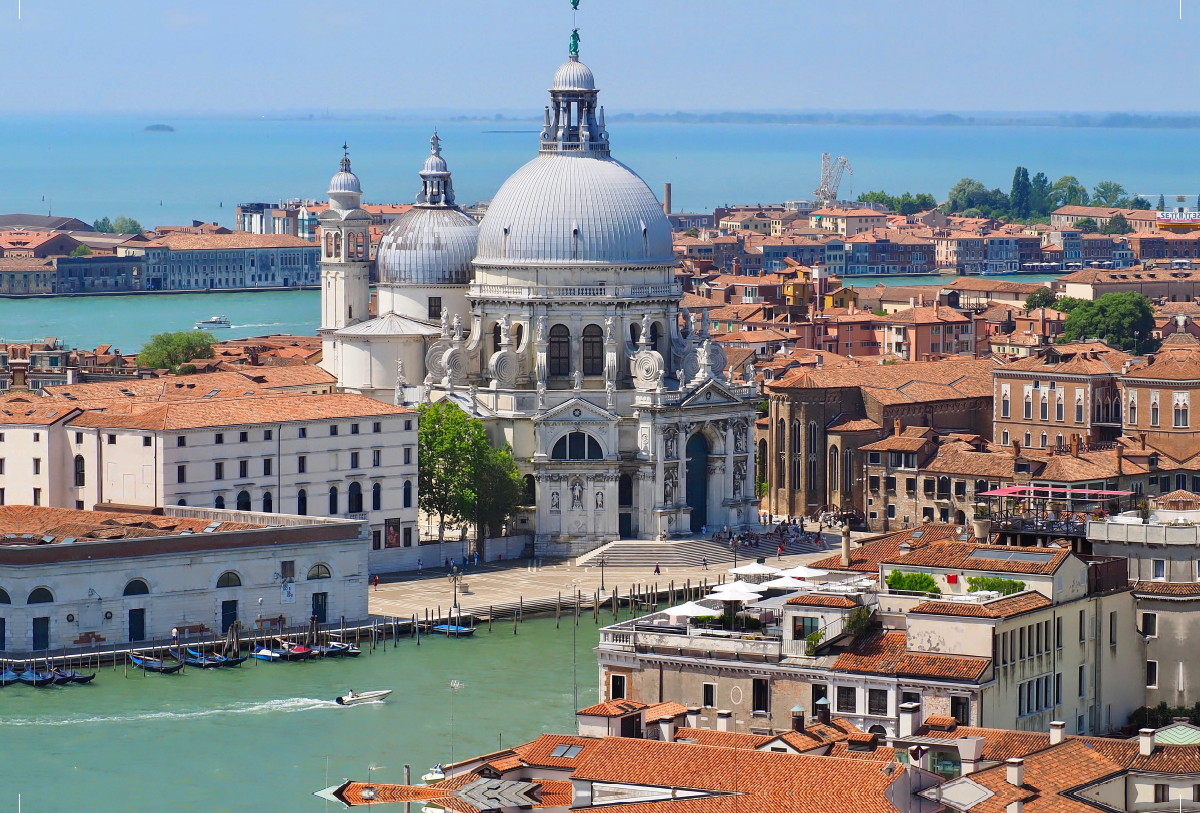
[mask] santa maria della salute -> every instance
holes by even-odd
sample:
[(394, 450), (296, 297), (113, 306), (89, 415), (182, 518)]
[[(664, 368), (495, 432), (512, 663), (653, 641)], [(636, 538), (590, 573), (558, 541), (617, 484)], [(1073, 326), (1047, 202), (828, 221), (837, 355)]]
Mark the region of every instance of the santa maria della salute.
[(704, 528), (757, 526), (753, 436), (756, 396), (752, 376), (737, 384), (720, 345), (710, 340), (707, 314), (683, 310), (668, 219), (653, 193), (636, 173), (613, 157), (594, 75), (579, 59), (575, 35), (570, 58), (555, 73), (536, 156), (503, 183), (479, 225), (456, 205), (449, 167), (435, 132), (414, 207), (391, 223), (378, 248), (377, 317), (369, 318), (369, 215), (360, 208), (362, 190), (346, 156), (330, 184), (330, 208), (321, 214), (323, 362), (345, 391), (414, 405), (448, 399), (484, 423), (493, 444), (511, 444), (525, 482), (538, 555), (576, 555), (618, 538), (660, 539), (687, 536)]

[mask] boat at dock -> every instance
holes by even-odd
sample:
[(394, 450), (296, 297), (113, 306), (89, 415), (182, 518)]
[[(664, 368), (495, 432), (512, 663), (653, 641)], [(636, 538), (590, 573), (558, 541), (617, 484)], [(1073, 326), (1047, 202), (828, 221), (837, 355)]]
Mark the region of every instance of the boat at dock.
[(228, 328), (232, 327), (231, 322), (227, 316), (221, 315), (217, 315), (205, 320), (200, 320), (195, 323), (195, 329), (200, 330), (204, 330)]
[(260, 645), (250, 653), (250, 656), (257, 660), (269, 662), (280, 661), (284, 659), (284, 652), (280, 650), (274, 650), (265, 646)]
[(19, 682), (19, 675), (11, 669), (4, 669), (0, 674), (0, 687), (12, 685)]
[(468, 637), (474, 634), (476, 628), (472, 626), (465, 626), (454, 624), (438, 624), (431, 628), (432, 632), (436, 634), (446, 635), (448, 637)]
[(248, 655), (239, 655), (231, 657), (215, 653), (206, 654), (192, 647), (188, 647), (186, 651), (189, 656), (193, 658), (205, 658), (215, 662), (217, 666), (226, 667), (238, 666), (243, 663), (248, 659)]
[(279, 651), (281, 651), (283, 659), (289, 661), (294, 661), (307, 660), (311, 658), (316, 654), (313, 649), (307, 646), (284, 640), (279, 642)]
[(360, 693), (354, 693), (352, 689), (347, 695), (335, 698), (335, 702), (339, 705), (348, 706), (363, 704), (382, 701), (393, 692), (390, 690), (379, 690)]
[(53, 672), (46, 671), (42, 672), (27, 669), (17, 675), (18, 680), (24, 684), (36, 687), (43, 687), (51, 685), (55, 683), (56, 677)]
[(145, 671), (163, 674), (174, 674), (179, 672), (186, 664), (182, 661), (171, 664), (160, 658), (151, 657), (139, 655), (131, 652), (129, 656), (130, 660), (136, 667), (141, 668)]
[(361, 654), (361, 649), (350, 644), (334, 641), (326, 645), (319, 645), (311, 647), (316, 657), (356, 657)]
[(171, 655), (177, 659), (187, 664), (187, 666), (203, 669), (219, 668), (224, 665), (213, 657), (197, 654), (192, 654), (191, 650), (183, 653), (171, 649)]
[[(85, 674), (74, 670), (56, 668), (52, 671), (60, 678), (66, 678), (61, 683), (84, 684), (89, 683), (95, 679), (96, 673)], [(56, 684), (61, 682), (57, 679)]]

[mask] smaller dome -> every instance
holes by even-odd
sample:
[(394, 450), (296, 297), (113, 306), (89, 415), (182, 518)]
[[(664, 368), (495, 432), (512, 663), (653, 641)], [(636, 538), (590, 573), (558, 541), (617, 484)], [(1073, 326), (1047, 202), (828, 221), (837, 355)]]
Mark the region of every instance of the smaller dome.
[(361, 194), (362, 192), (358, 177), (353, 172), (339, 172), (333, 176), (330, 185), (329, 194)]
[(553, 91), (596, 91), (594, 76), (590, 69), (576, 58), (572, 57), (556, 71), (552, 87)]
[(422, 173), (444, 173), (448, 172), (448, 166), (446, 162), (440, 154), (432, 154), (424, 161)]
[(382, 238), (377, 254), (378, 275), (380, 284), (412, 284), (467, 285), (473, 275), (471, 262), (475, 255), (479, 230), (476, 221), (455, 207), (440, 206), (434, 207), (416, 206), (395, 219)]

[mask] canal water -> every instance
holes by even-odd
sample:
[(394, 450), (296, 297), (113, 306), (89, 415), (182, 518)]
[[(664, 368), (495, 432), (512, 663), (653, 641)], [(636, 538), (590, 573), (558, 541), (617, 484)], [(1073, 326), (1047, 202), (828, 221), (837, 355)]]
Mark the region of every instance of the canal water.
[[(0, 341), (24, 341), (56, 336), (69, 346), (91, 350), (104, 343), (129, 354), (137, 352), (154, 333), (193, 329), (196, 321), (216, 315), (228, 315), (234, 327), (212, 332), (220, 340), (272, 334), (314, 335), (319, 325), (320, 291), (263, 292), (79, 297), (13, 300), (0, 298)], [(955, 280), (953, 276), (917, 276), (846, 277), (844, 282), (862, 290), (881, 282), (887, 285), (945, 285)], [(994, 279), (1021, 282), (1042, 282), (1054, 279), (1056, 274), (1003, 276)]]
[[(596, 703), (598, 626), (587, 613), (575, 629), (565, 617), (557, 630), (553, 618), (526, 621), (513, 636), (511, 619), (466, 640), (423, 636), (419, 647), (409, 638), (354, 659), (253, 665), (252, 661), (228, 670), (191, 670), (173, 677), (103, 669), (91, 685), (41, 689), (13, 685), (0, 690), (0, 813), (16, 811), (19, 792), (24, 813), (56, 811), (204, 810), (209, 811), (322, 811), (324, 803), (310, 795), (328, 784), (371, 775), (380, 782), (403, 782), (403, 764), (411, 764), (414, 783), (433, 765), (529, 741), (544, 732), (573, 733), (575, 704), (573, 672), (577, 671), (579, 707)], [(345, 709), (332, 700), (350, 690), (394, 689), (386, 702)]]

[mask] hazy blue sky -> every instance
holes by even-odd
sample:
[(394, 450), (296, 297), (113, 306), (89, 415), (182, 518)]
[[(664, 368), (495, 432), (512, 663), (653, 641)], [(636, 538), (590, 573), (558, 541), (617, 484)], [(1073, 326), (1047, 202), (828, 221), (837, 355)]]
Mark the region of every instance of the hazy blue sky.
[[(595, 72), (608, 110), (718, 110), (1200, 111), (1192, 60), (1200, 30), (1200, 0), (1176, 0), (841, 0), (760, 0), (743, 4), (712, 0), (583, 0), (579, 17), (583, 58)], [(18, 0), (0, 0), (0, 111), (223, 111), (257, 113), (303, 110), (540, 110), (553, 71), (565, 56), (572, 19), (568, 0), (348, 0), (344, 3), (303, 0), (20, 0), (22, 19), (17, 20)]]

